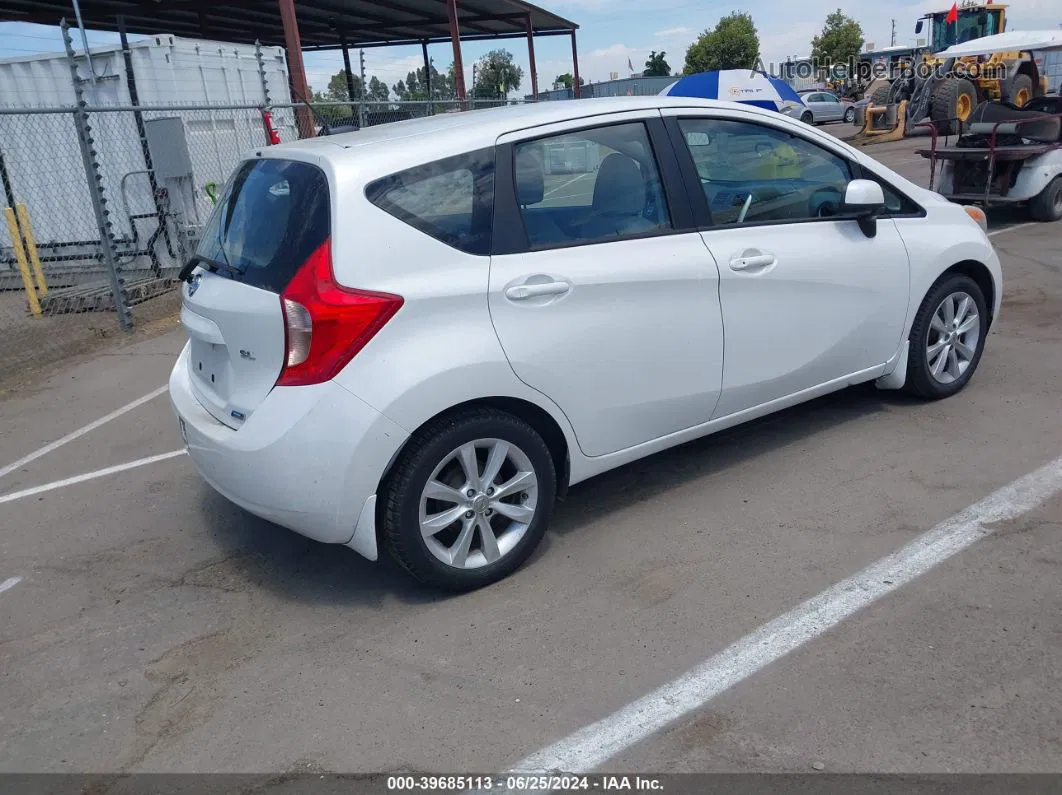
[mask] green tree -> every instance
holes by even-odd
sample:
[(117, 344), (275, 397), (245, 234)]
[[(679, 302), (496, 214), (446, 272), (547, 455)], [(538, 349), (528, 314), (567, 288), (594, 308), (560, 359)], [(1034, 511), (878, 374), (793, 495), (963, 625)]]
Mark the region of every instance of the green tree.
[(645, 71), (642, 73), (646, 76), (670, 76), (671, 72), (671, 67), (665, 59), (666, 52), (662, 51), (658, 54), (654, 49), (645, 63)]
[(478, 98), (502, 99), (510, 92), (518, 90), (524, 74), (522, 68), (514, 63), (512, 54), (506, 50), (498, 49), (489, 52), (478, 60), (476, 64), (476, 82), (474, 95)]
[(821, 33), (812, 39), (812, 59), (816, 64), (824, 66), (849, 62), (857, 56), (864, 43), (864, 35), (859, 23), (845, 14), (840, 8), (828, 15)]
[(714, 29), (705, 31), (687, 50), (684, 70), (685, 74), (727, 69), (754, 68), (759, 59), (759, 39), (757, 30), (750, 14), (743, 12), (733, 12), (720, 20)]
[[(326, 90), (323, 95), (326, 99), (325, 101), (345, 102), (350, 101), (345, 71), (341, 70), (331, 76)], [(352, 75), (354, 90), (354, 99), (356, 100), (361, 97), (362, 91), (361, 78), (357, 75)]]
[(368, 86), (367, 99), (373, 102), (386, 102), (389, 98), (389, 87), (375, 75), (370, 78)]
[(424, 67), (408, 73), (404, 81), (400, 81), (392, 87), (395, 94), (396, 99), (404, 101), (419, 101), (452, 99), (455, 95), (452, 63), (447, 73), (440, 73), (435, 66), (431, 63), (431, 97), (428, 96), (428, 83)]
[[(573, 88), (574, 80), (571, 73), (565, 73), (557, 76), (553, 83), (553, 89), (559, 89), (564, 88), (569, 89)], [(585, 79), (580, 76), (580, 86), (585, 85)]]

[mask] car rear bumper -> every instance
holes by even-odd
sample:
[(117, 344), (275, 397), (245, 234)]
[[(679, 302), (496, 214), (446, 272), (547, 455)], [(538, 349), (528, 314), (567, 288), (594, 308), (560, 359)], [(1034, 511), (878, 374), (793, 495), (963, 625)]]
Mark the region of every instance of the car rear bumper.
[(275, 387), (238, 430), (217, 421), (193, 395), (187, 367), (188, 347), (184, 348), (171, 374), (169, 384), (171, 403), (181, 423), (190, 459), (203, 478), (222, 495), (253, 514), (321, 542), (347, 544), (353, 538), (363, 506), (375, 492), (382, 474), (409, 434), (334, 381), (307, 387)]

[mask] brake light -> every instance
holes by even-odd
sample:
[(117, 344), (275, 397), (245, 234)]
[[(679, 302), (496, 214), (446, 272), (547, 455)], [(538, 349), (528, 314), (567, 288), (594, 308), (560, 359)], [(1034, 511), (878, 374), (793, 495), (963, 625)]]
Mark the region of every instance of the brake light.
[(297, 272), (281, 295), (286, 332), (286, 349), (285, 364), (277, 382), (278, 386), (308, 385), (325, 382), (340, 372), (402, 306), (402, 296), (351, 289), (337, 285), (332, 270), (330, 241), (326, 240), (308, 259)]

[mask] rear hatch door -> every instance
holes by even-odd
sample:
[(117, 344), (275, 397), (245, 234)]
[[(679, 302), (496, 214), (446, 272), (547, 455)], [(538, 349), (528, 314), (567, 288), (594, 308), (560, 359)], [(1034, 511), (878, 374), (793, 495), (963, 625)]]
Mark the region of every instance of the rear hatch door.
[(330, 236), (329, 192), (326, 176), (316, 165), (300, 161), (268, 158), (242, 162), (224, 190), (204, 231), (183, 294), (181, 318), (190, 340), (189, 373), (193, 391), (206, 409), (218, 420), (236, 429), (243, 423), (274, 387), (286, 361), (285, 323), (280, 295), (307, 258)]

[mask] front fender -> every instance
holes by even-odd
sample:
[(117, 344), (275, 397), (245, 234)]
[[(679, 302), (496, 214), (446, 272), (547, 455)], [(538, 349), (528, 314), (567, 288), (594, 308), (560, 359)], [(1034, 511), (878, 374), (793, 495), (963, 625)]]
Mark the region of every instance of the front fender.
[(1002, 300), (1002, 273), (999, 259), (990, 241), (975, 222), (968, 217), (962, 207), (941, 200), (941, 204), (930, 207), (925, 218), (896, 219), (897, 225), (911, 255), (911, 284), (908, 316), (903, 339), (909, 336), (918, 309), (928, 292), (944, 273), (961, 264), (976, 263), (986, 270), (992, 282), (992, 295), (990, 299), (990, 312), (993, 322), (998, 317)]

